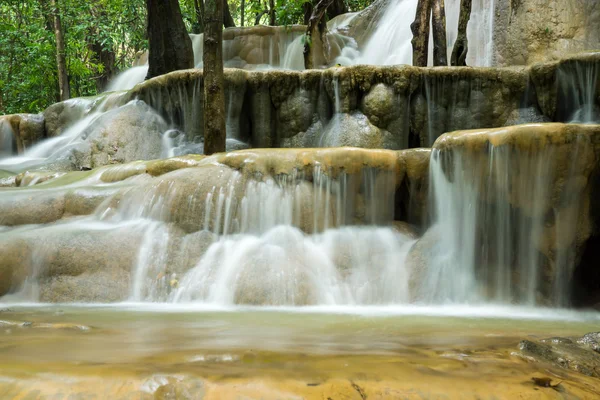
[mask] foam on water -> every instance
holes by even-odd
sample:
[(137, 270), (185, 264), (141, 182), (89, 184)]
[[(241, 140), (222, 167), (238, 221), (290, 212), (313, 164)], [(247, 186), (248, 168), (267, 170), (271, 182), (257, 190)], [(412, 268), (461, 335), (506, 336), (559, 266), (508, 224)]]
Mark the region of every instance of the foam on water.
[(301, 315), (353, 315), (372, 318), (407, 317), (438, 317), (445, 318), (486, 319), (575, 322), (600, 322), (600, 313), (593, 311), (580, 311), (568, 309), (498, 305), (490, 304), (476, 306), (460, 304), (434, 305), (346, 305), (290, 306), (229, 306), (201, 303), (134, 302), (108, 303), (70, 303), (56, 304), (29, 302), (14, 302), (9, 306), (16, 311), (38, 309), (66, 309), (99, 311), (103, 310), (119, 312), (120, 311), (146, 313), (205, 313), (209, 314), (236, 313), (258, 313)]

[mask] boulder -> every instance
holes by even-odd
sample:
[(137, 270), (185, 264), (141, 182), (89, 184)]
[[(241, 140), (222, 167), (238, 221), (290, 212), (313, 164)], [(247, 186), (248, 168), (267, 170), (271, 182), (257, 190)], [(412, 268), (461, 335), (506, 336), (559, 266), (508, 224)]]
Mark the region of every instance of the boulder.
[(523, 340), (518, 344), (519, 351), (515, 354), (530, 360), (548, 363), (566, 369), (590, 376), (600, 378), (600, 355), (597, 349), (599, 332), (589, 333), (580, 338), (570, 338), (556, 337), (545, 339), (538, 341)]
[(365, 115), (359, 112), (355, 112), (351, 114), (342, 113), (334, 115), (328, 126), (324, 130), (322, 136), (319, 140), (318, 146), (323, 147), (340, 147), (344, 146), (374, 149), (381, 148), (397, 148), (394, 146), (385, 145), (393, 142), (391, 135), (386, 131), (381, 130), (371, 123)]
[(144, 101), (133, 101), (121, 107), (109, 111), (102, 115), (81, 134), (84, 143), (73, 150), (73, 163), (76, 169), (87, 168), (92, 168), (109, 164), (130, 162), (138, 160), (150, 160), (160, 158), (162, 149), (162, 135), (167, 129), (167, 123), (158, 115)]
[(46, 137), (54, 137), (60, 135), (77, 121), (81, 119), (89, 111), (93, 104), (93, 100), (82, 98), (76, 98), (53, 104), (43, 112)]
[(0, 116), (0, 154), (10, 155), (16, 153), (22, 154), (26, 150), (45, 138), (46, 134), (44, 126), (44, 118), (42, 114), (16, 114), (12, 115)]

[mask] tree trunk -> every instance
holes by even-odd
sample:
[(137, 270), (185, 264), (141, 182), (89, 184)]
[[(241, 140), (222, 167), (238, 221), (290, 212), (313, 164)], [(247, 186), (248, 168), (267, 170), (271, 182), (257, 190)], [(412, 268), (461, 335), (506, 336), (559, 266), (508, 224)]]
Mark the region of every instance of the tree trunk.
[(149, 56), (148, 61), (149, 67), (146, 79), (165, 74), (172, 71), (184, 69), (193, 68), (194, 64), (194, 58), (191, 40), (186, 30), (180, 11), (178, 0), (146, 0), (148, 15), (148, 24), (147, 29), (149, 45)]
[[(108, 45), (102, 42), (99, 30), (98, 25), (91, 25), (88, 29), (86, 40), (88, 47), (93, 54), (93, 60), (98, 64), (103, 66), (102, 71), (95, 77), (96, 81), (96, 87), (98, 92), (104, 91), (107, 87), (109, 82), (116, 72), (116, 55), (112, 43)], [(106, 21), (108, 18), (105, 7), (101, 4), (99, 0), (92, 0), (88, 2), (90, 9), (90, 16), (92, 21)]]
[(203, 17), (204, 0), (194, 0), (194, 7), (196, 19), (196, 25), (193, 29), (194, 33), (198, 34), (203, 33), (204, 30)]
[(223, 66), (222, 49), (223, 31), (222, 27), (224, 3), (220, 0), (206, 0), (205, 9), (205, 26), (203, 56), (204, 66), (204, 154), (211, 154), (225, 151), (226, 139)]
[(427, 66), (428, 51), (430, 18), (431, 12), (431, 0), (418, 0), (417, 9), (414, 22), (411, 25), (411, 30), (413, 34), (412, 44), (413, 50), (413, 66)]
[(275, 1), (273, 0), (269, 0), (269, 25), (271, 26), (275, 26), (276, 24), (276, 18)]
[(230, 11), (227, 0), (223, 0), (223, 23), (224, 27), (228, 28), (229, 27), (234, 27), (236, 26)]
[(461, 0), (458, 30), (458, 35), (453, 50), (451, 58), (451, 66), (466, 66), (466, 59), (468, 50), (467, 27), (470, 18), (472, 2), (471, 0)]
[(56, 58), (58, 74), (60, 100), (63, 101), (70, 98), (70, 92), (66, 61), (64, 34), (62, 27), (59, 8), (57, 0), (50, 0), (54, 22), (53, 25), (56, 44)]
[(303, 23), (304, 25), (308, 25), (311, 16), (314, 8), (312, 2), (306, 1), (305, 1), (302, 6), (303, 10)]
[(240, 13), (240, 19), (241, 27), (244, 27), (245, 21), (245, 0), (241, 0)]
[(314, 48), (313, 43), (314, 38), (318, 37), (320, 39), (326, 27), (322, 20), (328, 7), (334, 0), (320, 0), (318, 4), (314, 8), (311, 16), (308, 22), (307, 27), (304, 44), (304, 60), (306, 69), (310, 69), (314, 68), (313, 61), (314, 56), (313, 51)]
[(327, 15), (329, 19), (331, 19), (339, 15), (346, 13), (348, 13), (348, 8), (345, 1), (343, 0), (334, 0), (327, 10)]
[(448, 66), (447, 51), (446, 26), (445, 7), (444, 0), (433, 0), (432, 16), (433, 38), (433, 62), (434, 66)]
[[(104, 91), (107, 87), (110, 80), (115, 74), (116, 53), (112, 49), (104, 47), (100, 42), (94, 40), (89, 44), (89, 48), (96, 54), (95, 60), (103, 66), (103, 70), (96, 79), (96, 85), (99, 92)], [(91, 31), (92, 35), (96, 29), (92, 29)], [(98, 37), (96, 36), (91, 36), (91, 38)]]

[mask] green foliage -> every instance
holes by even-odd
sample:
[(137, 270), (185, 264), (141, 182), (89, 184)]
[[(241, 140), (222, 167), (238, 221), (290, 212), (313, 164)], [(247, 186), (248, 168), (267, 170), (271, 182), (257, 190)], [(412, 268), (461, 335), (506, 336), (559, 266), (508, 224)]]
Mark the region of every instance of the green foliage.
[[(145, 0), (57, 0), (66, 44), (66, 58), (72, 97), (93, 95), (97, 93), (111, 76), (131, 66), (139, 52), (147, 49)], [(0, 115), (21, 112), (39, 112), (58, 100), (58, 86), (55, 41), (52, 16), (48, 0), (0, 0)], [(303, 4), (308, 0), (275, 0), (277, 25), (303, 24), (304, 15)], [(245, 0), (245, 26), (254, 26), (257, 15), (261, 15), (260, 24), (268, 24), (269, 14), (263, 12), (268, 9), (269, 0)], [(198, 25), (193, 0), (180, 0), (182, 15), (189, 31), (198, 30)], [(241, 0), (228, 0), (230, 11), (237, 26), (241, 21)], [(349, 11), (358, 11), (371, 4), (373, 0), (346, 0)]]
[[(146, 48), (145, 31), (145, 0), (58, 0), (61, 21), (65, 36), (67, 65), (72, 96), (83, 96), (96, 94), (99, 89), (99, 80), (109, 68), (113, 73), (131, 66), (137, 52)], [(58, 90), (55, 41), (51, 11), (47, 0), (1, 0), (0, 5), (0, 77), (0, 114), (23, 112), (38, 112), (58, 100)], [(100, 58), (100, 51), (115, 55), (106, 62)]]

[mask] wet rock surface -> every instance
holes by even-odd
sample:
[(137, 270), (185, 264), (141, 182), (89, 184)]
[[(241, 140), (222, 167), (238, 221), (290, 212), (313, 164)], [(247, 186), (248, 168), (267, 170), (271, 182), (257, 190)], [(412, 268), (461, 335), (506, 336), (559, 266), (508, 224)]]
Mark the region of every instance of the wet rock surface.
[(162, 149), (162, 135), (167, 129), (167, 123), (142, 101), (134, 101), (100, 116), (87, 130), (82, 133), (83, 144), (77, 147), (73, 152), (73, 162), (75, 169), (92, 168), (110, 164), (131, 162), (137, 160), (150, 160), (160, 158)]
[(578, 372), (585, 375), (600, 378), (600, 332), (593, 332), (578, 338), (571, 338), (555, 337), (536, 341), (524, 340), (519, 343), (519, 354), (524, 357), (532, 361), (549, 363), (556, 366)]
[[(237, 139), (256, 147), (309, 147), (343, 145), (372, 148), (403, 149), (410, 147), (429, 146), (444, 132), (466, 129), (500, 127), (517, 123), (564, 121), (576, 114), (580, 104), (561, 92), (568, 90), (559, 84), (575, 78), (572, 88), (587, 87), (596, 104), (600, 106), (600, 86), (593, 85), (595, 73), (583, 74), (568, 66), (572, 64), (580, 68), (593, 68), (600, 63), (598, 54), (589, 53), (554, 62), (536, 64), (527, 68), (418, 68), (407, 66), (367, 66), (335, 67), (323, 70), (297, 71), (255, 71), (225, 70), (228, 114), (227, 126)], [(187, 133), (188, 139), (202, 137), (202, 117), (191, 111), (202, 109), (202, 96), (194, 95), (203, 89), (202, 71), (189, 70), (176, 72), (152, 79), (140, 85), (126, 95), (130, 98), (140, 98), (159, 111), (168, 121), (172, 121)]]
[(9, 155), (14, 154), (21, 154), (46, 137), (45, 124), (44, 116), (41, 114), (16, 114), (0, 116), (0, 155), (5, 154)]

